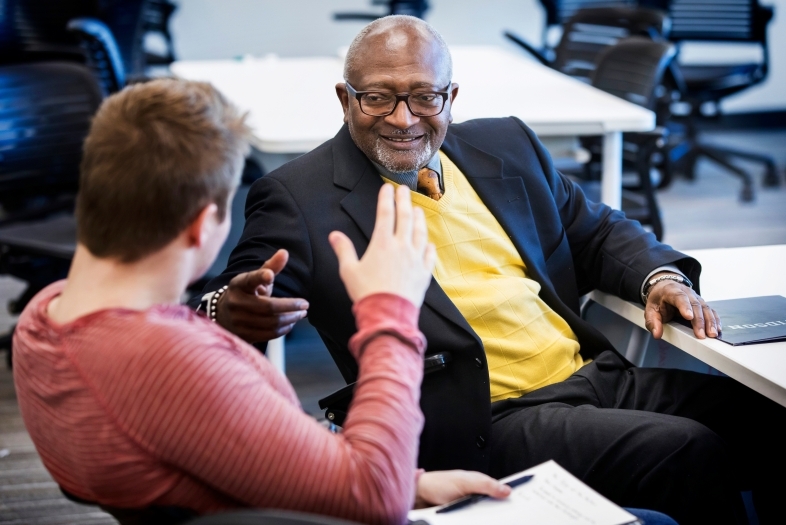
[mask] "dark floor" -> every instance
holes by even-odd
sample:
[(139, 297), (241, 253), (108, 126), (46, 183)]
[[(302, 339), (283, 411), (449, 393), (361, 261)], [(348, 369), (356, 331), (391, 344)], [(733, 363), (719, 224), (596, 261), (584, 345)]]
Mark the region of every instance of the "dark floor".
[[(696, 181), (677, 180), (659, 195), (665, 223), (665, 241), (679, 249), (746, 246), (786, 243), (786, 181), (783, 176), (786, 163), (786, 130), (719, 132), (708, 133), (705, 138), (710, 141), (765, 152), (776, 156), (783, 184), (778, 188), (764, 190), (758, 184), (756, 200), (752, 203), (739, 203), (739, 182), (710, 163), (700, 163)], [(71, 503), (64, 499), (43, 467), (23, 426), (15, 400), (10, 370), (0, 369), (0, 524), (94, 524), (115, 523), (110, 517), (92, 508)], [(287, 375), (297, 391), (305, 410), (317, 417), (321, 417), (316, 401), (344, 384), (313, 329), (305, 324), (296, 329), (287, 340)], [(20, 283), (7, 278), (0, 278), (0, 305), (21, 291)], [(0, 307), (0, 333), (4, 333), (13, 321)], [(235, 209), (236, 223), (242, 225), (242, 194)], [(267, 166), (281, 161), (274, 158)]]

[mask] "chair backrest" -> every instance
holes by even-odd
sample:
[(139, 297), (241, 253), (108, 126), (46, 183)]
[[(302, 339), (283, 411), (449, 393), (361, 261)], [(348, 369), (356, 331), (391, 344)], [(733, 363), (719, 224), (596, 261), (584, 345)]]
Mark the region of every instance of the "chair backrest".
[(157, 34), (162, 37), (166, 46), (162, 53), (153, 53), (146, 51), (146, 61), (148, 65), (160, 65), (172, 63), (175, 59), (173, 40), (169, 25), (169, 21), (177, 6), (169, 0), (148, 0), (142, 13), (143, 21), (143, 25), (142, 30), (144, 35), (151, 34)]
[(589, 83), (600, 54), (623, 39), (632, 36), (642, 36), (657, 40), (665, 38), (669, 32), (669, 19), (662, 11), (646, 8), (616, 7), (604, 7), (577, 10), (565, 24), (562, 37), (555, 51), (554, 67), (561, 72)]
[(85, 54), (88, 64), (93, 71), (102, 86), (105, 96), (118, 91), (124, 87), (126, 82), (123, 61), (112, 32), (102, 21), (92, 18), (77, 18), (70, 21), (67, 26), (68, 30), (77, 36)]
[(620, 41), (600, 54), (597, 66), (592, 75), (592, 86), (646, 108), (655, 110), (657, 105), (665, 72), (676, 55), (676, 47), (669, 42), (655, 41), (641, 37), (630, 37)]
[(66, 23), (72, 18), (78, 16), (96, 16), (98, 12), (95, 0), (72, 0), (65, 2), (53, 2), (49, 0), (1, 0), (0, 5), (0, 63), (23, 63), (32, 61), (63, 60), (83, 62), (82, 53), (76, 39), (66, 31)]
[(695, 41), (729, 41), (758, 42), (766, 46), (766, 27), (773, 15), (772, 8), (760, 5), (758, 0), (642, 0), (641, 4), (668, 12), (672, 22), (670, 39), (674, 41), (690, 40)]
[[(612, 7), (636, 7), (638, 2), (635, 0), (540, 0), (547, 13), (547, 25), (558, 25), (566, 23), (577, 11), (585, 9)], [(550, 22), (549, 15), (552, 17)]]
[(0, 66), (0, 204), (18, 206), (27, 198), (76, 192), (83, 140), (88, 131), (91, 118), (102, 100), (102, 93), (91, 71), (82, 65), (60, 62), (37, 62), (37, 63)]

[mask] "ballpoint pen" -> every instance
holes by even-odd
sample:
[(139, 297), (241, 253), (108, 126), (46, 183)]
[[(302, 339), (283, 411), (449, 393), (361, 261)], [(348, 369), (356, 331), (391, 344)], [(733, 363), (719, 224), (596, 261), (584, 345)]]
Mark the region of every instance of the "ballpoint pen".
[[(451, 512), (491, 497), (490, 496), (478, 494), (472, 494), (454, 501), (437, 510), (436, 513), (442, 513)], [(522, 485), (530, 481), (535, 475), (524, 475), (504, 483), (512, 488)]]

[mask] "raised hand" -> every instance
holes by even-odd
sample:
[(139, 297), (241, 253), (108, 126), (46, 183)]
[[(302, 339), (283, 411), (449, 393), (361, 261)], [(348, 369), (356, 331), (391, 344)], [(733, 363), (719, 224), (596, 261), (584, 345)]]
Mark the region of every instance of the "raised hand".
[(350, 239), (341, 232), (335, 231), (330, 234), (329, 240), (338, 258), (340, 276), (352, 301), (357, 302), (369, 295), (377, 293), (391, 293), (403, 297), (419, 307), (422, 303), (427, 288), (431, 280), (436, 254), (434, 246), (428, 242), (426, 225), (423, 211), (419, 208), (413, 208), (410, 197), (410, 189), (401, 185), (394, 194), (392, 185), (386, 184), (380, 189), (375, 227), (368, 247), (362, 258), (358, 259), (357, 253)]
[(293, 328), (295, 323), (306, 316), (309, 305), (303, 298), (271, 298), (275, 277), (285, 266), (288, 260), (288, 251), (279, 250), (257, 270), (236, 275), (229, 283), (227, 291), (222, 295), (217, 304), (216, 317), (218, 324), (250, 343), (269, 341), (286, 334)]

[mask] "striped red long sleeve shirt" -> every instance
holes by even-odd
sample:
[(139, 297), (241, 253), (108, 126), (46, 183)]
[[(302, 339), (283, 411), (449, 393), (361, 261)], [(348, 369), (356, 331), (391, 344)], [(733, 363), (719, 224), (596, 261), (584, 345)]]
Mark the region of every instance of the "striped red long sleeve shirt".
[(100, 310), (60, 326), (49, 319), (46, 312), (49, 301), (62, 290), (63, 282), (47, 287), (28, 306), (19, 321), (14, 338), (14, 378), (23, 419), (47, 469), (66, 492), (110, 507), (137, 508), (152, 505), (179, 506), (206, 513), (237, 507), (269, 507), (300, 510), (372, 523), (402, 523), (413, 501), (418, 437), (424, 421), (418, 405), (425, 342), (417, 327), (418, 309), (400, 297), (383, 294), (367, 297), (354, 307), (359, 331), (349, 343), (360, 369), (353, 405), (342, 434), (332, 434), (303, 412), (290, 384), (256, 349), (182, 306), (162, 305), (142, 311), (118, 309)]

